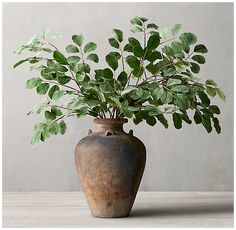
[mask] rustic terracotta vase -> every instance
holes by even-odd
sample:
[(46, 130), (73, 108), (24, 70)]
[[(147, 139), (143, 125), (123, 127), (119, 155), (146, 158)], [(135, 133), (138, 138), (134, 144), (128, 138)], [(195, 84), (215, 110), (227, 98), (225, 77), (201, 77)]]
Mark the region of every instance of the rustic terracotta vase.
[(127, 119), (117, 120), (119, 119), (96, 119), (93, 121), (97, 124), (98, 130), (93, 133), (89, 129), (89, 134), (78, 143), (75, 150), (75, 161), (84, 193), (93, 216), (100, 217), (124, 217), (129, 215), (136, 196), (137, 191), (144, 171), (146, 159), (146, 152), (144, 144), (136, 137), (133, 134), (132, 130), (128, 133), (124, 132), (123, 128), (123, 124), (127, 122)]

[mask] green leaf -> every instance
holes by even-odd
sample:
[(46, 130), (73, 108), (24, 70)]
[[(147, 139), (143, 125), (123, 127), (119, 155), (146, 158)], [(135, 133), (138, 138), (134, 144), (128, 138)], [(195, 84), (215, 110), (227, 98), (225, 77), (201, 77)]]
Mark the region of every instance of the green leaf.
[(218, 118), (213, 117), (215, 118), (211, 119), (213, 120), (214, 126), (217, 133), (220, 134), (221, 132), (221, 127), (220, 127)]
[(218, 106), (214, 105), (210, 105), (212, 106), (209, 106), (209, 111), (215, 114), (220, 114), (220, 108), (219, 110)]
[(87, 60), (90, 60), (95, 62), (96, 63), (100, 62), (99, 61), (98, 55), (96, 54), (90, 54), (87, 56)]
[(207, 79), (205, 83), (208, 85), (217, 86), (217, 84), (212, 80), (208, 79), (208, 81)]
[(196, 124), (200, 124), (202, 122), (202, 118), (201, 113), (197, 110), (196, 109), (194, 116), (194, 120)]
[(148, 54), (146, 58), (149, 62), (153, 62), (158, 59), (162, 59), (162, 57), (161, 53), (157, 51), (152, 51), (154, 52), (150, 52), (149, 56)]
[(60, 90), (56, 90), (58, 91), (54, 91), (56, 92), (54, 93), (52, 98), (53, 100), (57, 100), (63, 96), (64, 96), (64, 91)]
[(177, 24), (173, 26), (171, 30), (172, 35), (174, 36), (178, 33), (181, 28), (181, 24)]
[(102, 77), (106, 79), (112, 79), (113, 78), (113, 74), (111, 70), (108, 68), (104, 68), (106, 69), (102, 70)]
[(15, 64), (14, 64), (13, 68), (15, 68), (20, 65), (27, 61), (29, 61), (28, 57), (27, 59), (21, 60)]
[(158, 29), (158, 26), (156, 24), (152, 23), (151, 23), (147, 25), (147, 28), (151, 29), (149, 28)]
[(77, 116), (76, 114), (77, 118), (79, 118), (86, 115), (88, 111), (89, 110), (85, 107), (83, 107), (77, 110)]
[(204, 64), (206, 62), (204, 56), (200, 55), (195, 55), (192, 57), (192, 61), (193, 60), (199, 63), (200, 64)]
[(121, 108), (123, 113), (125, 117), (130, 118), (132, 118), (133, 114), (131, 110), (130, 111), (129, 107), (122, 106)]
[(189, 108), (190, 104), (188, 97), (183, 94), (176, 94), (174, 97), (174, 101), (176, 105), (177, 105), (179, 109), (183, 110), (187, 110)]
[(52, 99), (54, 93), (58, 90), (59, 90), (59, 87), (56, 85), (55, 85), (51, 87), (48, 93), (49, 97)]
[(152, 116), (148, 116), (146, 119), (147, 124), (151, 125), (149, 126), (154, 126), (156, 123), (157, 122), (155, 117)]
[(31, 143), (34, 147), (37, 143), (38, 145), (38, 143), (40, 140), (41, 136), (41, 132), (35, 132), (31, 140)]
[(54, 51), (53, 56), (54, 59), (59, 63), (63, 65), (67, 65), (68, 63), (67, 59), (66, 58), (62, 53), (58, 51)]
[(217, 91), (215, 88), (210, 87), (206, 86), (206, 88), (207, 94), (213, 97), (216, 95)]
[(199, 73), (200, 70), (200, 66), (198, 64), (191, 62), (190, 61), (191, 67), (191, 71), (194, 73)]
[(215, 89), (217, 90), (217, 93), (220, 98), (225, 102), (226, 98), (225, 94), (223, 93), (224, 92), (219, 89), (219, 88)]
[(161, 99), (162, 103), (168, 104), (168, 103), (172, 102), (173, 98), (173, 97), (172, 93), (168, 91), (169, 92), (165, 92), (160, 99)]
[(48, 120), (52, 120), (56, 119), (56, 115), (53, 113), (49, 111), (45, 111), (45, 119)]
[(62, 120), (59, 122), (60, 132), (61, 135), (65, 134), (65, 133), (67, 129), (66, 123)]
[(41, 133), (41, 139), (40, 137), (41, 141), (45, 142), (50, 136), (50, 133), (48, 129), (44, 129)]
[(143, 32), (143, 29), (140, 27), (136, 27), (138, 26), (135, 27), (129, 30), (134, 33), (139, 32)]
[(80, 57), (76, 56), (69, 56), (68, 59), (67, 59), (70, 64), (73, 63), (78, 63), (80, 61)]
[(184, 93), (185, 93), (189, 92), (189, 88), (187, 86), (181, 85), (176, 85), (172, 87), (171, 90), (175, 92)]
[(172, 56), (170, 57), (174, 56), (174, 51), (171, 47), (167, 46), (165, 46), (162, 48), (162, 52), (166, 54), (168, 56)]
[(38, 78), (32, 78), (28, 80), (26, 84), (26, 88), (28, 89), (32, 89), (38, 86), (42, 81), (42, 79)]
[(58, 76), (58, 82), (63, 85), (68, 83), (71, 79), (71, 77), (67, 76)]
[(128, 93), (136, 89), (136, 87), (134, 86), (130, 86), (132, 85), (128, 86), (121, 92), (121, 95), (123, 95)]
[(196, 43), (197, 42), (197, 38), (195, 34), (191, 33), (183, 33), (179, 38), (181, 42), (185, 45), (192, 45)]
[(182, 128), (182, 120), (179, 114), (177, 113), (173, 113), (172, 116), (175, 128), (178, 129)]
[(204, 46), (206, 45), (200, 44), (198, 45), (196, 45), (194, 49), (194, 52), (201, 53), (207, 53), (208, 51), (208, 49)]
[(60, 109), (56, 107), (52, 107), (51, 110), (51, 112), (57, 116), (59, 116), (63, 115), (63, 114)]
[(179, 55), (180, 54), (182, 53), (183, 47), (182, 43), (177, 41), (173, 41), (171, 44), (171, 48), (173, 49), (174, 53)]
[(108, 40), (110, 45), (113, 47), (118, 49), (119, 48), (119, 44), (117, 40), (113, 38), (109, 38)]
[(131, 52), (133, 52), (133, 48), (130, 44), (126, 44), (124, 47), (124, 51)]
[(163, 88), (157, 87), (159, 88), (157, 88), (152, 92), (152, 96), (155, 101), (159, 100), (164, 94), (165, 93)]
[(107, 56), (106, 54), (106, 61), (111, 68), (115, 71), (118, 67), (118, 62), (117, 58), (113, 55), (112, 54), (108, 54)]
[[(130, 37), (129, 39), (128, 37), (129, 44), (133, 47), (137, 46), (141, 46), (140, 42), (135, 38), (134, 37)], [(133, 49), (132, 50), (133, 52)]]
[(68, 53), (78, 53), (79, 51), (79, 50), (76, 46), (72, 45), (68, 45), (65, 49)]
[(122, 31), (117, 29), (113, 29), (114, 36), (117, 41), (122, 42), (123, 40), (123, 32)]
[(82, 46), (84, 39), (83, 35), (81, 34), (77, 35), (73, 35), (72, 38), (73, 42), (75, 42), (78, 46)]
[(77, 81), (81, 82), (82, 81), (83, 81), (86, 76), (87, 75), (83, 72), (78, 71), (76, 74), (76, 77)]
[(155, 74), (158, 70), (159, 69), (157, 64), (153, 65), (153, 63), (149, 63), (146, 67), (146, 68), (150, 73)]
[(167, 39), (169, 33), (169, 29), (167, 28), (161, 28), (160, 30), (159, 28), (159, 33), (161, 38), (163, 39)]
[(130, 20), (130, 22), (134, 25), (142, 26), (143, 24), (143, 22), (139, 19), (136, 17)]
[(104, 93), (110, 93), (114, 90), (113, 89), (110, 84), (109, 84), (106, 82), (102, 82), (100, 85), (100, 90)]
[(171, 78), (167, 81), (167, 86), (177, 85), (182, 83), (183, 82), (179, 79), (175, 79)]
[(159, 34), (153, 34), (155, 35), (151, 35), (148, 40), (147, 45), (147, 50), (153, 50), (157, 48), (160, 43), (160, 38)]
[(176, 73), (176, 69), (172, 67), (167, 69), (166, 69), (163, 74), (163, 76), (166, 76), (164, 77), (169, 76), (170, 76)]
[(125, 71), (122, 71), (119, 75), (117, 79), (119, 82), (125, 83), (127, 80), (128, 79), (127, 74)]
[(88, 64), (84, 63), (80, 63), (78, 66), (78, 70), (82, 72), (89, 73), (90, 71), (90, 66)]
[(140, 78), (143, 74), (144, 70), (143, 67), (139, 66), (137, 68), (136, 66), (133, 70), (133, 75), (136, 77)]
[(57, 135), (60, 131), (60, 127), (58, 123), (57, 122), (53, 122), (49, 127), (49, 132), (53, 135)]
[(142, 57), (144, 55), (144, 51), (142, 47), (140, 46), (134, 46), (133, 49), (133, 54), (137, 57)]
[(49, 84), (47, 83), (40, 83), (42, 84), (38, 85), (36, 89), (37, 93), (42, 95), (46, 94), (49, 88)]
[(140, 61), (134, 56), (130, 55), (128, 56), (127, 56), (126, 60), (128, 64), (131, 68), (134, 68), (140, 66)]
[(203, 105), (208, 106), (210, 105), (210, 100), (207, 95), (208, 94), (203, 93), (205, 92), (200, 91), (199, 93), (198, 91), (198, 95)]
[(97, 46), (94, 42), (90, 42), (86, 44), (84, 48), (84, 52), (87, 53), (93, 51), (97, 48)]
[(202, 116), (202, 123), (205, 128), (209, 134), (212, 130), (211, 121), (209, 117), (204, 114)]
[(168, 127), (168, 123), (166, 119), (163, 114), (160, 114), (156, 116), (157, 118), (163, 125), (167, 130)]

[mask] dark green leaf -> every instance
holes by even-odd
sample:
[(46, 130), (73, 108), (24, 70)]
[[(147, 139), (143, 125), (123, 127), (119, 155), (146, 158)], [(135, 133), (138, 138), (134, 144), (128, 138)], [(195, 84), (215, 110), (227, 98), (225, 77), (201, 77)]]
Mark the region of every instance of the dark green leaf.
[(56, 115), (53, 113), (49, 111), (45, 111), (45, 119), (48, 120), (52, 120), (56, 119)]
[(126, 82), (128, 78), (127, 77), (127, 73), (124, 71), (122, 71), (119, 75), (117, 79), (118, 81), (124, 83), (122, 82)]
[(69, 76), (58, 76), (58, 82), (63, 85), (68, 83), (71, 79)]
[(198, 95), (203, 105), (208, 106), (210, 105), (210, 100), (207, 95), (208, 94), (203, 93), (205, 92), (200, 91), (199, 93), (198, 91)]
[(140, 66), (140, 61), (134, 56), (130, 55), (128, 56), (127, 56), (126, 60), (128, 64), (131, 68), (134, 68)]
[(200, 69), (200, 66), (197, 64), (193, 62), (190, 62), (191, 66), (191, 71), (194, 73), (199, 73)]
[(133, 25), (137, 25), (142, 26), (143, 22), (139, 19), (138, 18), (134, 18), (130, 20)]
[(168, 123), (166, 119), (163, 114), (160, 114), (156, 116), (157, 118), (163, 125), (167, 130), (168, 127)]
[(178, 129), (182, 128), (182, 120), (179, 114), (177, 113), (173, 113), (172, 116), (175, 128)]
[(133, 114), (131, 110), (130, 111), (129, 107), (122, 106), (124, 107), (121, 108), (123, 113), (125, 117), (130, 118), (132, 118)]
[(208, 81), (207, 79), (205, 83), (208, 85), (217, 86), (217, 84), (212, 80), (208, 79)]
[[(133, 47), (137, 46), (141, 46), (140, 42), (135, 38), (134, 37), (130, 37), (129, 39), (128, 37), (129, 44)], [(129, 46), (129, 48), (130, 48), (130, 47)], [(133, 50), (133, 49), (132, 48), (132, 50)], [(128, 50), (127, 49), (127, 51), (128, 51)]]
[(49, 97), (52, 99), (54, 93), (58, 90), (59, 90), (59, 87), (56, 85), (55, 85), (51, 87), (48, 93)]
[(51, 112), (57, 116), (59, 116), (63, 115), (63, 114), (60, 109), (56, 107), (52, 107), (51, 110)]
[(63, 65), (67, 65), (68, 63), (67, 59), (66, 58), (63, 54), (58, 51), (54, 51), (53, 56), (54, 59), (59, 63)]
[(72, 56), (68, 57), (68, 62), (71, 63), (78, 63), (80, 61), (80, 57), (76, 56)]
[(37, 93), (42, 95), (46, 94), (49, 88), (49, 84), (47, 83), (40, 83), (42, 84), (38, 85), (36, 89)]
[(196, 124), (200, 124), (202, 122), (202, 118), (201, 113), (197, 110), (196, 109), (194, 116), (194, 120)]
[(209, 134), (212, 130), (211, 121), (209, 117), (204, 114), (202, 116), (202, 123), (205, 128)]
[(119, 48), (119, 44), (117, 40), (113, 38), (109, 38), (108, 40), (110, 45), (113, 47), (118, 49)]
[(25, 60), (21, 60), (15, 64), (14, 64), (13, 68), (15, 68), (20, 65), (27, 61), (29, 61), (29, 59), (23, 59)]
[(158, 65), (157, 64), (153, 65), (153, 63), (149, 63), (146, 67), (146, 68), (150, 73), (155, 74), (156, 73), (158, 69)]
[(124, 51), (131, 52), (133, 52), (133, 48), (130, 44), (126, 44), (124, 48)]
[(117, 29), (113, 29), (114, 36), (117, 41), (122, 42), (123, 40), (123, 32), (122, 31)]
[(82, 46), (84, 39), (83, 35), (81, 34), (77, 35), (73, 35), (72, 38), (73, 42), (75, 42), (78, 46)]
[(195, 55), (192, 57), (192, 61), (193, 60), (199, 63), (200, 64), (204, 64), (206, 62), (204, 56), (200, 55)]
[(148, 28), (158, 29), (158, 26), (156, 24), (152, 23), (151, 23), (147, 25), (147, 29)]
[(217, 133), (220, 134), (221, 132), (221, 127), (220, 127), (218, 118), (213, 117), (215, 118), (211, 119), (213, 120), (214, 126)]
[(162, 57), (161, 53), (157, 51), (152, 51), (154, 52), (150, 52), (150, 53), (146, 58), (149, 62), (153, 62), (158, 59), (162, 59)]
[(66, 132), (67, 128), (66, 124), (62, 119), (59, 123), (60, 131), (61, 136), (62, 135)]
[(133, 70), (133, 75), (136, 77), (140, 78), (143, 74), (144, 70), (143, 67), (139, 66), (137, 68), (136, 66)]
[(133, 49), (133, 54), (137, 57), (142, 57), (144, 55), (144, 51), (142, 47), (137, 45), (138, 46), (134, 46)]
[(72, 45), (68, 45), (65, 49), (68, 53), (78, 53), (79, 51), (79, 50), (76, 46)]
[(97, 48), (97, 46), (94, 42), (90, 42), (86, 44), (84, 48), (84, 52), (87, 53), (93, 51)]
[(117, 58), (113, 55), (111, 54), (107, 54), (109, 55), (106, 55), (106, 61), (111, 68), (115, 71), (118, 67), (118, 63)]
[(149, 126), (154, 126), (156, 123), (157, 122), (155, 117), (152, 116), (148, 116), (146, 119), (147, 124), (151, 125)]
[(189, 108), (190, 104), (188, 97), (183, 94), (176, 94), (174, 97), (174, 101), (175, 103), (178, 107), (179, 108), (182, 110), (187, 110)]
[(153, 34), (155, 35), (151, 35), (148, 40), (147, 45), (147, 50), (153, 50), (157, 48), (160, 43), (160, 38), (159, 34)]
[(103, 78), (108, 79), (112, 79), (113, 78), (113, 74), (111, 70), (109, 68), (105, 68), (102, 72), (102, 74)]
[(200, 44), (198, 45), (196, 45), (194, 49), (194, 52), (201, 53), (207, 53), (208, 51), (208, 49), (204, 46), (206, 45)]
[(89, 54), (87, 57), (87, 59), (95, 62), (96, 63), (100, 62), (99, 61), (98, 55), (96, 54)]
[(218, 106), (214, 105), (210, 105), (212, 106), (209, 106), (209, 111), (215, 114), (220, 114), (220, 108), (219, 110)]

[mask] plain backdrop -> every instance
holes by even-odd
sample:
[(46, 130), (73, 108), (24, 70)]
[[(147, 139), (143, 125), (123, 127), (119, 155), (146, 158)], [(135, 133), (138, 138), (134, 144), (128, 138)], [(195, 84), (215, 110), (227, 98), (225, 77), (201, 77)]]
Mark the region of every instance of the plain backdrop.
[(34, 124), (44, 118), (34, 115), (29, 117), (25, 114), (43, 98), (32, 91), (25, 88), (26, 80), (39, 74), (29, 72), (27, 64), (18, 69), (13, 70), (12, 66), (18, 59), (12, 52), (21, 45), (27, 42), (30, 37), (48, 27), (51, 28), (51, 33), (60, 33), (64, 36), (57, 39), (56, 44), (61, 49), (71, 43), (71, 35), (80, 33), (84, 34), (86, 41), (95, 41), (98, 45), (98, 53), (103, 59), (97, 67), (102, 67), (104, 63), (104, 57), (111, 49), (107, 41), (111, 35), (113, 28), (118, 28), (124, 31), (126, 38), (132, 34), (129, 30), (131, 26), (129, 20), (135, 16), (145, 16), (162, 27), (170, 27), (178, 23), (182, 23), (182, 31), (194, 32), (198, 37), (198, 43), (204, 43), (208, 48), (209, 52), (206, 56), (207, 61), (199, 75), (203, 80), (211, 78), (215, 80), (226, 94), (227, 100), (225, 104), (219, 98), (212, 100), (218, 104), (222, 112), (220, 118), (222, 132), (219, 136), (215, 132), (208, 134), (202, 126), (184, 124), (182, 130), (175, 130), (171, 120), (169, 130), (165, 129), (161, 124), (151, 127), (145, 123), (135, 126), (131, 121), (125, 125), (125, 130), (133, 129), (135, 135), (145, 143), (147, 150), (147, 163), (140, 189), (149, 191), (153, 190), (162, 191), (188, 191), (192, 190), (205, 191), (214, 191), (233, 190), (233, 3), (3, 3), (3, 10), (3, 191), (72, 191), (81, 189), (74, 162), (74, 147), (79, 140), (86, 135), (88, 129), (95, 129), (91, 116), (79, 120), (75, 118), (68, 120), (68, 132), (63, 136), (52, 137), (47, 143), (39, 144), (36, 148), (32, 148), (30, 142)]

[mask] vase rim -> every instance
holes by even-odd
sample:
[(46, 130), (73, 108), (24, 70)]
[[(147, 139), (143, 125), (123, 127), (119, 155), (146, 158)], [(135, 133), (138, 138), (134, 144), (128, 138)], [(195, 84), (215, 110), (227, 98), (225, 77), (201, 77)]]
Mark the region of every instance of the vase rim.
[(98, 118), (96, 118), (93, 120), (95, 124), (123, 124), (128, 122), (128, 119), (125, 118), (123, 119), (107, 118), (100, 118), (102, 119)]

